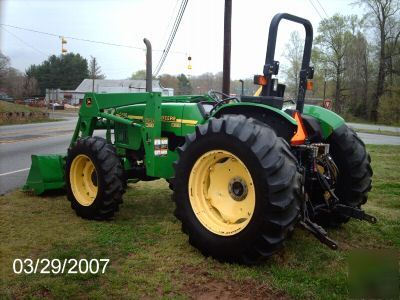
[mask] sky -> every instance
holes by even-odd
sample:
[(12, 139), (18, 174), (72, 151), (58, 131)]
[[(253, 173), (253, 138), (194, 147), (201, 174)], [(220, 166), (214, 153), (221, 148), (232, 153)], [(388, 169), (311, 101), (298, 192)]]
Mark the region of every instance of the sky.
[[(144, 48), (143, 40), (144, 36), (151, 41), (153, 49), (153, 69), (157, 63), (163, 50), (182, 0), (0, 0), (0, 23), (55, 34), (56, 36), (45, 35), (0, 25), (0, 50), (11, 59), (11, 66), (23, 71), (32, 64), (40, 64), (50, 55), (61, 53), (61, 41), (58, 36), (68, 36)], [(315, 37), (321, 17), (331, 16), (337, 13), (363, 15), (362, 9), (351, 5), (352, 0), (233, 0), (232, 19), (232, 36), (231, 75), (232, 79), (246, 78), (262, 73), (267, 43), (269, 22), (276, 13), (287, 12), (310, 20), (313, 25)], [(187, 7), (169, 54), (160, 73), (197, 75), (207, 72), (222, 72), (224, 0), (189, 0)], [(126, 79), (134, 72), (145, 68), (145, 50), (104, 45), (68, 39), (65, 48), (70, 52), (77, 53), (88, 59), (92, 56), (96, 57), (107, 79)], [(303, 37), (304, 30), (301, 25), (284, 21), (279, 28), (277, 46), (275, 59), (284, 60), (282, 56), (291, 31), (298, 30)], [(189, 54), (192, 58), (192, 70), (187, 69)]]

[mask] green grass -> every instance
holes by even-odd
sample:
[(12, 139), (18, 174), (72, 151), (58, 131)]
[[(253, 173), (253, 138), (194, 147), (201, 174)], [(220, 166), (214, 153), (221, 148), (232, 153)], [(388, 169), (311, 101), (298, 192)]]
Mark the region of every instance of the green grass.
[[(230, 298), (237, 299), (245, 297), (265, 299), (285, 298), (306, 299), (348, 299), (347, 268), (347, 258), (355, 249), (390, 249), (400, 254), (400, 170), (400, 146), (367, 146), (371, 154), (374, 173), (373, 186), (368, 203), (365, 207), (366, 211), (378, 217), (379, 221), (376, 225), (353, 220), (339, 229), (329, 231), (331, 237), (339, 242), (341, 248), (335, 252), (321, 244), (309, 234), (298, 228), (282, 252), (274, 256), (263, 265), (252, 267), (220, 263), (210, 258), (205, 258), (187, 242), (187, 236), (181, 233), (179, 223), (173, 216), (174, 206), (170, 199), (171, 193), (163, 180), (131, 185), (124, 199), (124, 204), (114, 220), (106, 222), (85, 221), (77, 217), (71, 209), (65, 196), (33, 197), (18, 191), (0, 198), (0, 275), (0, 298), (179, 298)], [(17, 275), (12, 272), (13, 258), (110, 258), (111, 264), (105, 274), (93, 275)]]
[(33, 107), (26, 105), (12, 103), (0, 100), (0, 112), (42, 112), (46, 110), (41, 108), (35, 107)]
[[(47, 110), (42, 108), (27, 106), (29, 105), (24, 105), (12, 103), (0, 100), (0, 113), (5, 113), (9, 112), (16, 113), (16, 112), (23, 113), (28, 113), (32, 112), (37, 113), (47, 112)], [(10, 119), (6, 118), (0, 118), (0, 125), (22, 124), (42, 122), (60, 121), (57, 119), (51, 119), (48, 117), (36, 116), (32, 118), (14, 118), (14, 117)]]

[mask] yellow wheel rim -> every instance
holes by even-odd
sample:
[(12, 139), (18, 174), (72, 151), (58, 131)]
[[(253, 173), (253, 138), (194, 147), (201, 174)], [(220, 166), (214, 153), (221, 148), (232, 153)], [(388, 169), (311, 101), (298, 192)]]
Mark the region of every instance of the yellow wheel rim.
[(72, 191), (75, 198), (81, 205), (86, 206), (90, 206), (94, 201), (96, 197), (98, 192), (97, 179), (97, 173), (94, 165), (91, 159), (87, 156), (83, 154), (80, 154), (73, 159), (70, 170), (70, 182)]
[(247, 168), (241, 160), (230, 152), (222, 150), (213, 150), (202, 155), (196, 162), (193, 167), (190, 175), (188, 184), (190, 203), (195, 214), (200, 223), (213, 233), (223, 236), (231, 236), (243, 230), (249, 223), (254, 212), (256, 198), (253, 181), (250, 173)]

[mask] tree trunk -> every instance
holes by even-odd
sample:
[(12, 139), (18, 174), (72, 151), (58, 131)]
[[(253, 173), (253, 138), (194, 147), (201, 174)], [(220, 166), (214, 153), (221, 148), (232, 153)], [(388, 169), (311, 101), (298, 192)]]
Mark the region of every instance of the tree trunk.
[(383, 19), (380, 25), (380, 49), (379, 66), (376, 92), (372, 100), (371, 111), (371, 121), (372, 121), (376, 123), (378, 120), (378, 114), (379, 100), (381, 96), (382, 96), (384, 91), (385, 75), (385, 37), (386, 39), (385, 30), (385, 19), (383, 16)]
[(340, 64), (338, 64), (338, 66), (336, 69), (336, 78), (335, 97), (335, 108), (336, 112), (340, 114), (342, 112), (341, 93), (341, 89), (340, 70)]
[(365, 50), (363, 60), (364, 81), (363, 96), (362, 102), (363, 108), (362, 106), (362, 111), (364, 115), (363, 117), (368, 118), (368, 90), (369, 86), (368, 59), (368, 54), (365, 52), (368, 50)]

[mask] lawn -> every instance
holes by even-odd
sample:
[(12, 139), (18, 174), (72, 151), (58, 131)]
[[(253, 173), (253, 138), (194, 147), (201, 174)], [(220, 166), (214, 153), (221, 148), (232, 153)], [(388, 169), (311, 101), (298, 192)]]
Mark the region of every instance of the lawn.
[[(162, 180), (146, 183), (141, 182), (130, 186), (120, 211), (112, 221), (105, 222), (87, 221), (76, 217), (64, 195), (36, 197), (17, 192), (0, 197), (0, 267), (1, 273), (0, 298), (194, 298), (209, 298), (238, 299), (245, 297), (263, 299), (345, 299), (349, 297), (347, 280), (348, 258), (356, 249), (389, 249), (400, 256), (400, 146), (368, 146), (372, 159), (374, 172), (373, 187), (365, 210), (378, 218), (379, 222), (375, 225), (354, 220), (339, 229), (329, 231), (331, 237), (339, 242), (340, 249), (333, 252), (299, 227), (282, 252), (268, 260), (265, 264), (254, 267), (226, 264), (222, 264), (210, 258), (206, 258), (188, 244), (187, 236), (181, 233), (179, 223), (173, 216), (174, 207), (167, 184)], [(12, 263), (15, 258), (88, 258), (110, 258), (110, 265), (104, 274), (91, 275), (21, 275), (13, 274)]]
[[(12, 103), (0, 100), (0, 125), (21, 124), (43, 122), (56, 121), (58, 120), (51, 119), (47, 116), (42, 114), (49, 112), (45, 108), (31, 107), (31, 106)], [(6, 116), (2, 113), (12, 113), (11, 117)], [(29, 113), (32, 116), (28, 117)]]

